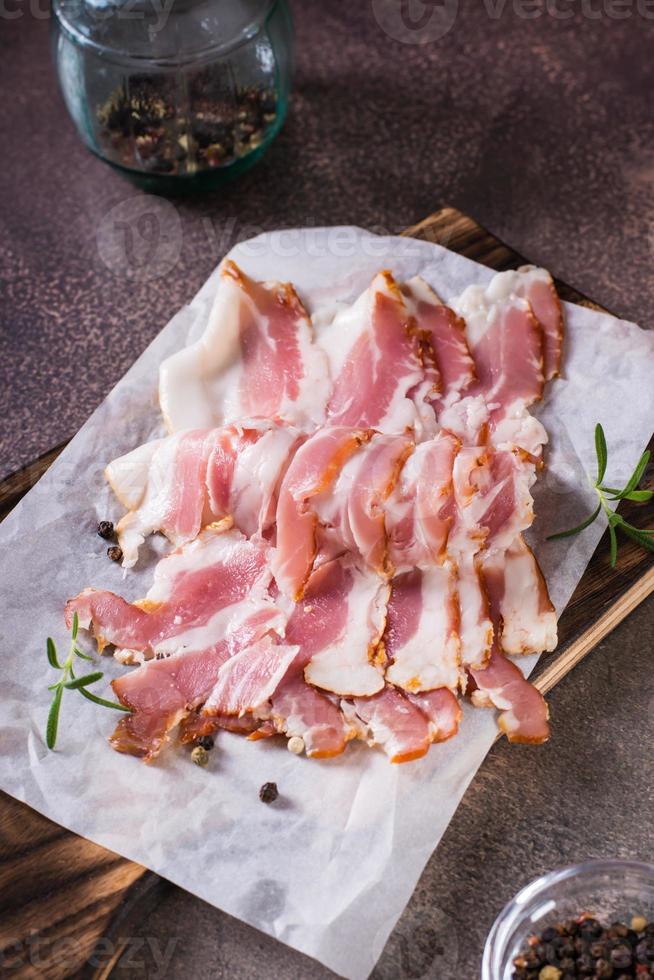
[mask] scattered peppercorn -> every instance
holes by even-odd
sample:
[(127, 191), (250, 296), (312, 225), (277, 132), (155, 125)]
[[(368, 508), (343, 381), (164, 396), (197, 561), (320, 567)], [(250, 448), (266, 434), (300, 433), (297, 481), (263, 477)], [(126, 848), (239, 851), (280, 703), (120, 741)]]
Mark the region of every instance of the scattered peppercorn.
[(262, 802), (269, 804), (275, 801), (278, 797), (278, 789), (276, 783), (272, 782), (266, 782), (261, 787), (259, 791), (259, 797)]
[(586, 977), (590, 980), (623, 980), (630, 977), (639, 980), (654, 980), (654, 923), (649, 923), (642, 915), (634, 916), (628, 925), (622, 922), (615, 922), (606, 927), (592, 916), (583, 915), (574, 920), (555, 924), (544, 929), (541, 935), (529, 935), (524, 950), (513, 960), (513, 980), (573, 980), (578, 977)]
[(207, 750), (200, 745), (196, 745), (191, 752), (191, 760), (197, 765), (201, 767), (205, 767), (208, 765), (209, 757)]
[(299, 736), (292, 736), (288, 741), (287, 748), (291, 753), (299, 755), (303, 753), (305, 748), (305, 744), (303, 739)]
[(196, 740), (196, 745), (208, 752), (214, 747), (214, 740), (211, 736), (207, 735), (201, 735)]
[(97, 534), (102, 538), (106, 540), (115, 540), (116, 534), (113, 522), (109, 521), (100, 521), (97, 527)]
[(107, 548), (107, 554), (110, 559), (115, 562), (121, 562), (123, 557), (122, 549), (119, 546), (115, 545)]

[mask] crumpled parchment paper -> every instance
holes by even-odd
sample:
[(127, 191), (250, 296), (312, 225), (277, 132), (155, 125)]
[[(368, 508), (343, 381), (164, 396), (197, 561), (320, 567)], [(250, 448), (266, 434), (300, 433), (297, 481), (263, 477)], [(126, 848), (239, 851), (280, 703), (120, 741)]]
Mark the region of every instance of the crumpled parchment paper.
[[(54, 636), (61, 652), (68, 647), (62, 612), (65, 599), (88, 585), (112, 589), (133, 599), (146, 593), (160, 542), (149, 547), (149, 558), (127, 574), (105, 557), (106, 544), (94, 534), (98, 519), (119, 517), (120, 509), (105, 486), (101, 472), (108, 461), (159, 432), (156, 397), (158, 363), (201, 330), (217, 283), (213, 274), (191, 303), (176, 315), (107, 398), (44, 477), (0, 527), (0, 788), (61, 824), (149, 868), (209, 902), (319, 960), (350, 980), (367, 977), (496, 733), (493, 712), (467, 708), (459, 737), (432, 748), (426, 758), (403, 766), (391, 766), (382, 753), (354, 744), (338, 759), (321, 762), (293, 756), (273, 740), (252, 743), (228, 734), (219, 737), (207, 771), (190, 764), (188, 752), (172, 746), (151, 766), (115, 753), (105, 741), (118, 718), (69, 691), (64, 698), (57, 751), (47, 751), (43, 736), (49, 704), (47, 685), (56, 678), (45, 657), (45, 637)], [(578, 522), (594, 499), (585, 474), (594, 468), (593, 429), (598, 420), (604, 425), (610, 452), (608, 483), (626, 479), (654, 429), (654, 335), (611, 317), (568, 304), (564, 379), (553, 382), (539, 412), (551, 436), (547, 467), (536, 490), (537, 521), (530, 535), (559, 613), (569, 599), (605, 527), (600, 521), (576, 538), (546, 544), (545, 535)], [(380, 268), (390, 268), (399, 280), (420, 273), (447, 302), (471, 282), (488, 280), (492, 272), (437, 245), (394, 237), (378, 237), (352, 227), (272, 232), (235, 247), (231, 256), (253, 277), (293, 281), (309, 310), (353, 300)], [(257, 792), (264, 781), (277, 781), (281, 798), (271, 807), (260, 803)], [(107, 656), (101, 660), (107, 681), (123, 669)], [(526, 671), (536, 662), (534, 657), (522, 661)]]

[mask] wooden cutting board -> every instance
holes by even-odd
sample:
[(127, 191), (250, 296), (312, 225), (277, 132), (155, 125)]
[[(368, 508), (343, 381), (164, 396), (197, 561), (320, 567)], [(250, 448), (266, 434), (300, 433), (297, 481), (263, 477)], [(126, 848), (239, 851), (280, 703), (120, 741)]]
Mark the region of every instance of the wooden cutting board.
[[(141, 922), (170, 885), (153, 873), (67, 831), (0, 792), (0, 974), (20, 978), (50, 980), (77, 977), (81, 980), (107, 980), (120, 957), (130, 933), (132, 909)], [(654, 557), (623, 537), (617, 569), (610, 569), (608, 541), (603, 538), (559, 624), (560, 643), (555, 655), (544, 657), (535, 675), (537, 686), (546, 693), (632, 610), (654, 590)], [(466, 215), (447, 207), (407, 230), (404, 234), (437, 243), (497, 270), (517, 267), (525, 260)], [(0, 484), (0, 519), (4, 517), (45, 471), (65, 446), (60, 445)], [(622, 508), (642, 527), (654, 527), (654, 504)], [(562, 298), (600, 310), (597, 305), (564, 284), (557, 283)], [(643, 486), (651, 484), (652, 470), (645, 475)]]

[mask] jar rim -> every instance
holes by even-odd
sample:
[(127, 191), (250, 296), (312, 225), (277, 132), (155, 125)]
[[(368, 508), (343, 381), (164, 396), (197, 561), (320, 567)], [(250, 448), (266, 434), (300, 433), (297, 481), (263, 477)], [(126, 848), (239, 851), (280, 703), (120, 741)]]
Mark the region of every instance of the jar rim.
[[(176, 68), (183, 64), (202, 62), (223, 56), (249, 43), (260, 33), (277, 6), (284, 0), (262, 0), (262, 9), (248, 21), (244, 22), (236, 36), (203, 45), (185, 52), (156, 55), (146, 52), (133, 52), (107, 43), (105, 31), (101, 41), (80, 28), (67, 14), (67, 0), (53, 0), (53, 9), (56, 20), (62, 31), (77, 45), (93, 51), (99, 56), (121, 64), (136, 66), (139, 71), (146, 67)], [(113, 8), (117, 17), (121, 9), (129, 7), (132, 15), (138, 11), (138, 7), (154, 6), (151, 0), (109, 0), (103, 10)], [(185, 3), (181, 0), (170, 0), (170, 8), (166, 14), (189, 9), (196, 4), (192, 1)], [(112, 14), (102, 16), (98, 13), (98, 24), (105, 24)]]
[(642, 861), (619, 859), (595, 859), (553, 870), (542, 875), (525, 885), (505, 906), (497, 917), (488, 935), (483, 954), (481, 980), (504, 980), (499, 971), (502, 967), (502, 959), (508, 939), (530, 905), (545, 894), (554, 886), (573, 879), (591, 878), (596, 875), (623, 873), (643, 876), (654, 885), (654, 865)]

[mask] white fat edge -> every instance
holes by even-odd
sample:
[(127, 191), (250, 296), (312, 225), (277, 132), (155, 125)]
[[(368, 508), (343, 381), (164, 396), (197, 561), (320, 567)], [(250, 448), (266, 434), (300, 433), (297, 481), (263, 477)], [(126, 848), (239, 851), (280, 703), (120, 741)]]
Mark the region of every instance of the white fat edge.
[(303, 370), (303, 376), (299, 381), (299, 396), (294, 402), (285, 397), (277, 410), (279, 415), (289, 419), (302, 428), (311, 428), (324, 423), (327, 403), (332, 389), (330, 365), (328, 355), (318, 341), (310, 318), (306, 315), (298, 322), (297, 333), (301, 365)]
[(421, 276), (416, 275), (403, 284), (403, 292), (410, 314), (415, 315), (418, 302), (423, 302), (431, 305), (440, 306), (446, 305), (429, 284)]
[(442, 427), (450, 431), (455, 435), (465, 444), (473, 444), (477, 441), (477, 437), (480, 430), (489, 420), (489, 407), (481, 394), (475, 396), (466, 396), (443, 407), (439, 415), (439, 421)]
[(491, 434), (493, 445), (500, 450), (506, 450), (521, 449), (535, 457), (540, 457), (544, 445), (549, 442), (547, 431), (539, 419), (529, 413), (520, 399), (511, 405), (506, 414), (494, 428)]
[[(219, 705), (226, 685), (231, 687), (229, 701), (230, 713), (237, 712), (242, 715), (251, 710), (255, 710), (266, 703), (272, 697), (300, 650), (299, 645), (277, 645), (273, 643), (271, 637), (267, 636), (236, 654), (219, 667), (217, 682), (205, 704), (204, 711), (210, 713), (211, 709)], [(243, 703), (252, 685), (253, 674), (257, 678), (257, 670), (246, 669), (239, 678), (240, 669), (242, 664), (259, 666), (255, 658), (261, 652), (277, 659), (275, 666), (257, 693), (257, 700), (255, 704)], [(236, 683), (232, 683), (232, 678), (237, 678)]]
[(187, 652), (208, 649), (222, 640), (227, 640), (243, 627), (255, 616), (264, 613), (270, 614), (261, 624), (261, 633), (275, 632), (279, 636), (283, 636), (287, 618), (270, 597), (262, 595), (258, 597), (252, 596), (230, 605), (213, 614), (206, 623), (193, 627), (157, 643), (152, 648), (157, 657), (166, 657), (183, 654)]
[(386, 619), (386, 610), (391, 588), (373, 572), (356, 568), (353, 585), (348, 596), (348, 614), (345, 629), (335, 642), (314, 655), (305, 669), (305, 679), (317, 687), (346, 696), (368, 696), (382, 689), (384, 685), (383, 668), (370, 663), (370, 653), (382, 636)]
[(514, 291), (514, 277), (518, 274), (509, 272), (496, 274), (486, 287), (479, 284), (474, 284), (467, 287), (460, 296), (451, 301), (450, 306), (465, 321), (467, 338), (470, 348), (474, 349), (494, 322), (497, 316), (510, 304), (526, 311), (532, 310), (529, 303)]
[(423, 571), (421, 584), (422, 606), (417, 630), (401, 649), (394, 651), (394, 662), (386, 671), (386, 680), (412, 693), (444, 687), (456, 692), (459, 688), (462, 679), (459, 663), (459, 639), (447, 610), (451, 608), (454, 597), (455, 582), (451, 565), (431, 566)]
[(136, 563), (139, 549), (147, 536), (160, 528), (168, 509), (171, 495), (175, 456), (180, 442), (185, 433), (179, 432), (172, 436), (158, 441), (150, 460), (145, 491), (138, 508), (125, 515), (116, 526), (119, 544), (123, 552), (123, 568), (130, 568)]
[[(233, 555), (244, 550), (260, 551), (259, 546), (249, 541), (237, 530), (233, 529), (225, 532), (208, 530), (203, 531), (196, 539), (171, 553), (158, 563), (155, 569), (153, 584), (145, 598), (152, 601), (167, 601), (171, 596), (171, 587), (176, 577), (181, 574), (209, 567), (215, 564), (228, 564)], [(266, 590), (272, 576), (265, 566), (254, 587), (258, 592)]]
[(170, 431), (192, 428), (211, 428), (225, 419), (223, 401), (227, 391), (238, 389), (237, 382), (241, 367), (240, 332), (242, 307), (247, 300), (242, 291), (229, 277), (221, 276), (220, 281), (204, 332), (196, 342), (165, 359), (159, 368), (159, 400), (166, 424)]
[(253, 445), (248, 445), (238, 454), (230, 492), (230, 508), (236, 525), (248, 535), (254, 534), (258, 529), (276, 488), (280, 474), (300, 433), (297, 428), (282, 426), (270, 427)]
[(504, 593), (500, 607), (503, 622), (502, 647), (505, 652), (512, 654), (551, 652), (557, 645), (557, 623), (555, 611), (541, 612), (540, 607), (541, 591), (543, 587), (534, 556), (523, 540), (519, 538), (506, 553), (494, 556), (490, 559), (491, 563), (503, 565), (504, 583)]
[(115, 459), (107, 465), (104, 472), (107, 480), (116, 496), (126, 509), (134, 510), (138, 507), (142, 500), (147, 488), (150, 466), (154, 455), (165, 439), (155, 439), (140, 446), (126, 454)]
[(353, 304), (340, 308), (329, 322), (326, 315), (322, 323), (318, 322), (317, 342), (325, 354), (332, 380), (336, 379), (340, 373), (349, 353), (359, 336), (366, 332), (370, 325), (372, 297), (372, 289), (377, 280), (377, 276), (372, 285), (361, 294)]
[(460, 653), (462, 665), (470, 667), (480, 666), (485, 662), (490, 651), (494, 632), (492, 623), (487, 613), (486, 600), (472, 556), (462, 556), (457, 563), (457, 584), (459, 599), (460, 623), (459, 631), (460, 639)]
[[(342, 699), (339, 703), (339, 706), (346, 723), (352, 733), (353, 737), (366, 741), (372, 738), (372, 734), (368, 724), (364, 722), (357, 713), (354, 704), (350, 701)], [(374, 744), (371, 740), (369, 744)]]

